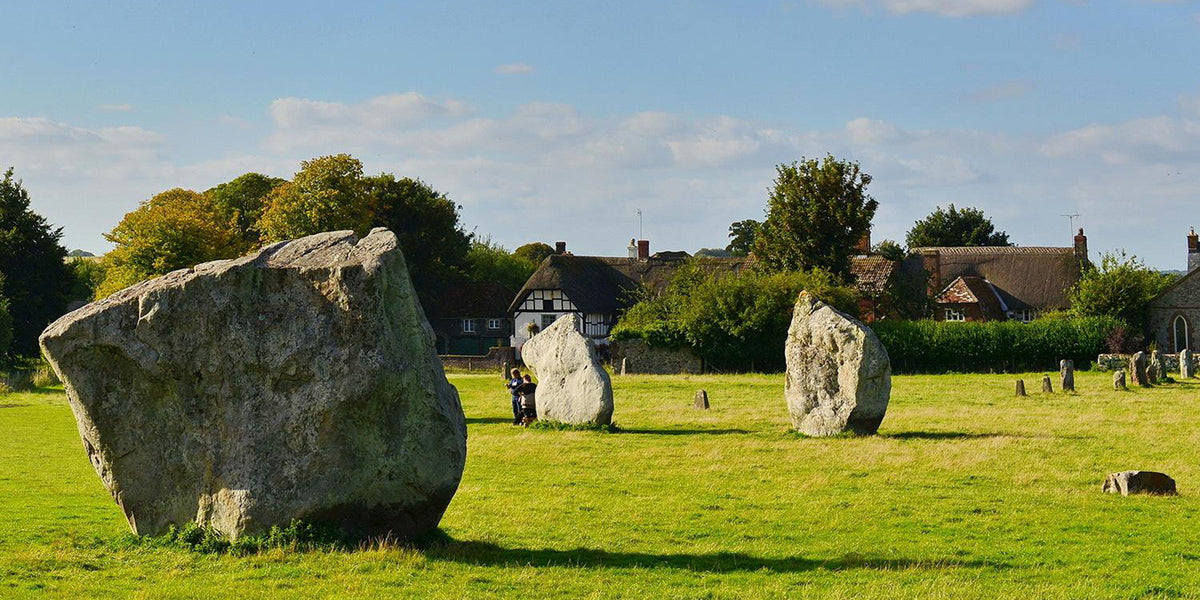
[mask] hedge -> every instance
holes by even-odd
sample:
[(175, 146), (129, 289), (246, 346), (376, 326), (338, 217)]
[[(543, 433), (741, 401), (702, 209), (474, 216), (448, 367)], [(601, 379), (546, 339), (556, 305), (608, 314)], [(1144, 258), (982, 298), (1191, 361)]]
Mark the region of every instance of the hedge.
[(1106, 351), (1108, 337), (1121, 321), (1107, 317), (1077, 317), (1073, 318), (1046, 318), (1027, 323), (1013, 321), (993, 322), (941, 322), (928, 320), (914, 321), (880, 321), (870, 325), (889, 353), (894, 373), (975, 372), (1015, 372), (1057, 370), (1060, 359), (1072, 359), (1078, 368), (1086, 368), (1101, 353)]

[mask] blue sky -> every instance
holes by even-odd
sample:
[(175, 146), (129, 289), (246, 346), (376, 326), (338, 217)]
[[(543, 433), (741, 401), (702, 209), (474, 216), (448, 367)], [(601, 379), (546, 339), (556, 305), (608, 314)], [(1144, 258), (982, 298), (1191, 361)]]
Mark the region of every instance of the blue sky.
[(868, 189), (880, 203), (873, 237), (897, 239), (937, 205), (980, 206), (1021, 245), (1070, 245), (1068, 213), (1078, 213), (1093, 252), (1123, 248), (1159, 268), (1184, 268), (1184, 236), (1197, 219), (1200, 182), (1200, 2), (1151, 0), (803, 0), (759, 3), (531, 2), (343, 3), (311, 2), (189, 3), (4, 3), (5, 33), (0, 39), (0, 165), (12, 165), (33, 196), (35, 209), (63, 228), (66, 246), (107, 251), (102, 235), (140, 202), (172, 186), (202, 190), (252, 170), (289, 178), (303, 159), (344, 151), (363, 159), (368, 171), (419, 177), (460, 202), (466, 226), (511, 248), (531, 240), (566, 241), (575, 253), (619, 255), (638, 230), (637, 208), (653, 250), (724, 246), (730, 221), (761, 217), (776, 164), (828, 153), (858, 161), (875, 179)]

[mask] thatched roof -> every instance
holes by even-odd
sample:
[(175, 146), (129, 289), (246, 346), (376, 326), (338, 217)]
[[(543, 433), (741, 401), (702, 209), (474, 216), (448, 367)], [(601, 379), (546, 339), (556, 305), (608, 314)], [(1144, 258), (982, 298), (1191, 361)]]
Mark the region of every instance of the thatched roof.
[(1068, 291), (1079, 280), (1081, 272), (1079, 261), (1073, 247), (1046, 247), (991, 246), (987, 247), (950, 247), (914, 248), (904, 265), (904, 271), (910, 274), (922, 271), (924, 255), (935, 255), (939, 270), (939, 280), (931, 283), (938, 290), (960, 276), (978, 276), (990, 283), (1009, 310), (1032, 308), (1041, 310), (1052, 309), (1064, 309), (1069, 307)]

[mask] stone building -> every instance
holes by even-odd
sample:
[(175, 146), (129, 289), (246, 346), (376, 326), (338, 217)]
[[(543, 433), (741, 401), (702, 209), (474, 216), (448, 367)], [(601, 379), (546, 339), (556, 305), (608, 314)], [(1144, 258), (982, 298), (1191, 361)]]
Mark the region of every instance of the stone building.
[(1187, 237), (1187, 260), (1188, 272), (1148, 304), (1146, 328), (1149, 340), (1156, 342), (1158, 348), (1165, 353), (1176, 353), (1185, 348), (1195, 351), (1197, 349), (1194, 328), (1200, 319), (1200, 239), (1193, 229)]
[(508, 303), (512, 296), (511, 289), (499, 283), (487, 282), (457, 282), (447, 284), (438, 295), (438, 303), (428, 309), (430, 325), (435, 331), (437, 352), (441, 355), (487, 355), (490, 348), (508, 346), (514, 330), (513, 322), (508, 312)]
[(948, 321), (1034, 320), (1044, 311), (1069, 309), (1068, 291), (1077, 283), (1088, 260), (1086, 236), (1080, 228), (1072, 247), (1031, 247), (1009, 246), (973, 247), (935, 247), (913, 248), (901, 266), (902, 276), (915, 278), (926, 277), (929, 295), (935, 304), (934, 319)]

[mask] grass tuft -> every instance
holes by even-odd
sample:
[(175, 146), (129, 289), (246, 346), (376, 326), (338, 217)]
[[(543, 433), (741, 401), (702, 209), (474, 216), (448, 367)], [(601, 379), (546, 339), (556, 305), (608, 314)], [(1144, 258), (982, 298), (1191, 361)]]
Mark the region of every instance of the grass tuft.
[(553, 431), (586, 431), (602, 433), (621, 433), (622, 429), (615, 423), (601, 425), (588, 423), (584, 424), (570, 424), (554, 421), (540, 419), (529, 424), (528, 429), (534, 430)]

